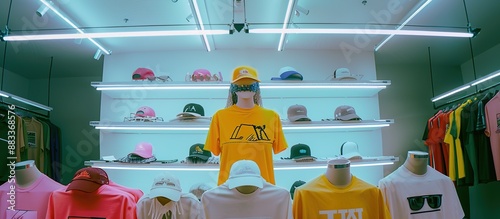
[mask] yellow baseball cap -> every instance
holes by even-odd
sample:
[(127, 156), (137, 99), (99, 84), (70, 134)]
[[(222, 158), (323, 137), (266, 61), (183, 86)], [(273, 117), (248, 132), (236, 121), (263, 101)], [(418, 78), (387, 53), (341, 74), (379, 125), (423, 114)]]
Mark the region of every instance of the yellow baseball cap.
[[(240, 84), (250, 84), (254, 82), (259, 82), (257, 70), (249, 66), (238, 66), (233, 70), (233, 74), (231, 83), (233, 83), (237, 82)], [(244, 83), (247, 82), (249, 83)]]

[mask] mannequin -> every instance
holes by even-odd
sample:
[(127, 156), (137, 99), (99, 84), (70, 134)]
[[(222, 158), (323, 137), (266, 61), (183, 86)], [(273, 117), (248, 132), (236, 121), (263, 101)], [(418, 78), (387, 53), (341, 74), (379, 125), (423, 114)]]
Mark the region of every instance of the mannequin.
[(26, 160), (28, 161), (24, 161), (17, 163), (16, 163), (15, 167), (16, 177), (15, 175), (16, 183), (19, 187), (25, 188), (28, 187), (38, 179), (41, 175), (42, 174), (37, 168), (34, 160)]
[(348, 186), (351, 182), (352, 174), (351, 176), (350, 169), (350, 161), (346, 159), (335, 159), (329, 161), (325, 175), (329, 182), (333, 185), (337, 187), (344, 187)]
[(237, 101), (236, 105), (241, 108), (246, 109), (250, 109), (254, 107), (255, 106), (254, 97), (256, 94), (256, 92), (250, 91), (238, 91), (240, 92), (235, 92), (237, 96)]
[(411, 172), (417, 175), (424, 175), (427, 171), (428, 157), (428, 153), (419, 151), (408, 151), (408, 155), (406, 160), (404, 164), (403, 164), (405, 168), (406, 168)]

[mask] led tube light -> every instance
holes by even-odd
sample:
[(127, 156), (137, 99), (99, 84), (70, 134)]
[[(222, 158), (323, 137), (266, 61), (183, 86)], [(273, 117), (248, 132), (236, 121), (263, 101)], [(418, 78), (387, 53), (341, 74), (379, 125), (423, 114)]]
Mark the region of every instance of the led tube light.
[(284, 33), (293, 34), (356, 34), (379, 35), (395, 35), (418, 36), (424, 36), (447, 37), (463, 37), (468, 38), (473, 37), (473, 34), (468, 32), (457, 32), (435, 31), (411, 30), (403, 30), (381, 29), (331, 29), (313, 28), (291, 29), (285, 29), (270, 28), (266, 29), (250, 29), (249, 31), (250, 33), (269, 34), (280, 34)]
[(500, 71), (498, 71), (494, 73), (488, 75), (475, 80), (476, 81), (470, 82), (472, 83), (471, 86), (475, 86), (479, 84), (494, 78), (500, 76)]
[(500, 76), (500, 70), (499, 70), (495, 72), (494, 72), (475, 80), (456, 88), (444, 93), (432, 98), (431, 99), (432, 102), (435, 102), (444, 98), (452, 95), (459, 92), (469, 88), (490, 80), (496, 77)]

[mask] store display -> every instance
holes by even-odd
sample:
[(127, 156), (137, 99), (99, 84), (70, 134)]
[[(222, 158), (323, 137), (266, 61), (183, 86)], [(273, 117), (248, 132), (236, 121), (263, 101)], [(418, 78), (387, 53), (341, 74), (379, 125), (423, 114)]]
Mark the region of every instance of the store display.
[(390, 219), (391, 217), (380, 190), (375, 186), (368, 183), (351, 174), (350, 169), (350, 161), (346, 159), (330, 160), (325, 173), (309, 181), (295, 190), (293, 205), (293, 214), (294, 218), (359, 218), (382, 219)]
[(156, 158), (153, 154), (153, 147), (151, 143), (147, 142), (141, 142), (137, 144), (136, 145), (134, 151), (130, 153), (126, 156), (119, 159), (118, 160), (118, 161), (128, 163), (148, 163), (153, 162), (157, 160)]
[(163, 118), (161, 117), (156, 117), (156, 113), (154, 109), (148, 106), (142, 106), (138, 108), (135, 113), (131, 113), (129, 117), (125, 117), (124, 120), (125, 121), (138, 122), (154, 122), (163, 121)]
[[(46, 175), (39, 171), (33, 160), (27, 160), (16, 163), (14, 167), (15, 175), (15, 181), (11, 179), (0, 186), (0, 197), (2, 201), (0, 203), (0, 218), (18, 218), (41, 219), (45, 219), (49, 197), (52, 192), (63, 188), (65, 186), (50, 178)], [(7, 170), (12, 168), (6, 167)]]
[[(258, 84), (258, 76), (257, 72), (254, 68), (247, 66), (241, 66), (234, 69), (228, 104), (227, 108), (222, 109), (217, 111), (212, 118), (205, 144), (204, 150), (210, 151), (216, 156), (220, 156), (220, 168), (217, 185), (224, 183), (228, 177), (230, 167), (234, 162), (244, 159), (253, 160), (259, 165), (262, 175), (267, 182), (274, 184), (275, 182), (274, 176), (273, 153), (276, 154), (285, 150), (288, 146), (285, 139), (279, 114), (272, 110), (262, 107), (259, 102), (260, 97), (256, 97), (260, 92), (257, 86), (250, 92), (239, 92), (240, 88), (249, 88), (243, 86), (248, 86)], [(242, 153), (242, 151), (255, 151), (255, 153)]]
[(294, 122), (311, 121), (311, 120), (308, 116), (307, 112), (307, 108), (303, 105), (302, 105), (297, 104), (289, 106), (289, 107), (287, 111), (287, 117), (290, 122)]
[(341, 105), (336, 108), (334, 112), (334, 119), (337, 120), (345, 121), (358, 120), (362, 120), (360, 119), (362, 118), (357, 115), (355, 110), (354, 107), (346, 105)]
[(349, 160), (362, 159), (363, 159), (362, 155), (359, 152), (359, 147), (357, 143), (349, 141), (345, 142), (341, 145), (340, 153), (340, 157), (342, 157)]
[(109, 179), (105, 171), (99, 168), (87, 167), (79, 170), (75, 173), (73, 178), (69, 185), (58, 190), (53, 191), (46, 206), (47, 210), (46, 218), (57, 219), (80, 218), (103, 218), (110, 219), (137, 218), (136, 211), (136, 203), (133, 196), (129, 193), (120, 189), (109, 185)]
[(303, 78), (302, 74), (301, 74), (292, 67), (288, 66), (284, 67), (282, 67), (279, 71), (279, 77), (272, 77), (271, 80), (295, 80), (302, 81), (303, 79)]
[(440, 219), (443, 218), (455, 218), (459, 219), (464, 218), (465, 215), (459, 200), (455, 186), (450, 178), (427, 165), (429, 157), (427, 152), (413, 151), (409, 151), (405, 163), (393, 172), (379, 181), (378, 185), (381, 190), (393, 218), (399, 218), (403, 219), (410, 218)]
[(210, 151), (208, 151), (204, 150), (204, 144), (198, 143), (194, 144), (189, 148), (189, 155), (186, 157), (186, 161), (189, 163), (206, 163), (211, 156), (212, 158), (212, 155)]
[(220, 185), (212, 189), (207, 191), (203, 194), (201, 202), (205, 213), (206, 219), (233, 218), (292, 218), (290, 193), (285, 189), (274, 185), (265, 181), (262, 177), (259, 168), (255, 162), (250, 160), (240, 160), (231, 165), (230, 173), (227, 181)]
[(178, 178), (171, 174), (166, 172), (162, 172), (155, 177), (149, 193), (143, 196), (137, 203), (137, 218), (140, 219), (186, 218), (187, 219), (199, 219), (203, 218), (203, 210), (200, 202), (192, 193), (182, 193), (180, 182)]

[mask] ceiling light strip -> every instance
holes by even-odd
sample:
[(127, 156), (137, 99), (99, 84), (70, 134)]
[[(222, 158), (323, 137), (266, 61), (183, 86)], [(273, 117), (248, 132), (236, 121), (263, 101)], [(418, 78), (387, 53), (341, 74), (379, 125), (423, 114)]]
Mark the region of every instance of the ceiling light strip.
[(435, 102), (442, 99), (450, 96), (459, 92), (467, 89), (473, 86), (475, 86), (487, 81), (491, 81), (490, 80), (499, 76), (500, 76), (500, 70), (498, 70), (494, 72), (477, 79), (468, 83), (453, 89), (437, 96), (432, 98), (431, 99), (432, 102)]
[(290, 18), (292, 14), (293, 7), (295, 0), (289, 0), (287, 9), (284, 20), (282, 29), (283, 31), (281, 34), (278, 47), (278, 51), (282, 51), (284, 46), (284, 39), (285, 41), (286, 34), (284, 31), (285, 30), (287, 29)]
[[(67, 23), (75, 29), (80, 33), (85, 33), (79, 28), (71, 21), (58, 10), (55, 8), (51, 1), (50, 2), (50, 3), (44, 0), (40, 0), (41, 2), (49, 8)], [(91, 38), (86, 38), (89, 40), (95, 45), (103, 52), (108, 55), (110, 54), (110, 51), (106, 49), (101, 45)]]
[[(193, 0), (189, 2), (191, 2), (195, 12), (197, 23), (199, 24), (201, 31), (203, 31), (205, 30), (204, 25), (202, 21), (201, 16), (199, 9), (199, 7), (197, 3), (197, 0)], [(207, 50), (209, 53), (211, 50), (210, 45), (207, 38), (207, 34), (206, 34), (202, 32), (202, 37)], [(226, 32), (227, 34), (227, 31)]]
[(25, 98), (14, 95), (3, 91), (0, 91), (0, 96), (8, 98), (9, 97), (12, 99), (23, 103), (46, 111), (52, 111), (53, 109), (53, 108), (30, 100)]
[(468, 38), (473, 37), (473, 34), (468, 32), (457, 32), (453, 31), (449, 32), (445, 31), (433, 31), (411, 30), (403, 30), (381, 29), (345, 29), (325, 28), (317, 28), (287, 29), (270, 28), (266, 29), (249, 29), (250, 33), (269, 34), (280, 34), (284, 33), (291, 34), (352, 34), (381, 35), (396, 35), (419, 36), (425, 36), (448, 37), (461, 37)]
[[(423, 4), (407, 18), (397, 29), (398, 30), (400, 30), (410, 21), (422, 10), (433, 0), (428, 0)], [(377, 51), (386, 43), (394, 36), (396, 35), (394, 34), (392, 34), (385, 39), (378, 45), (375, 48), (375, 52)]]

